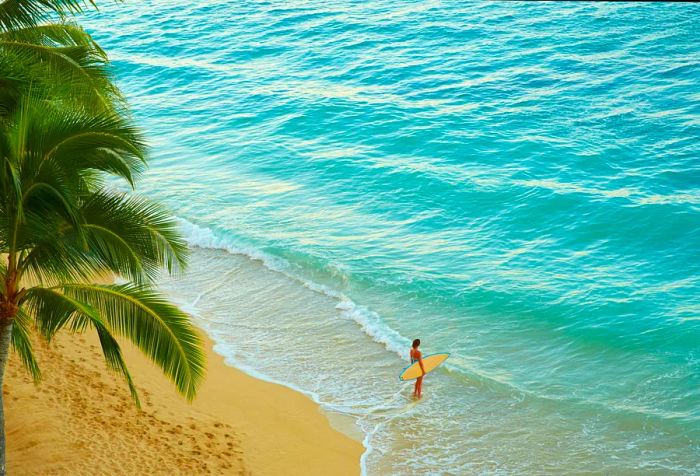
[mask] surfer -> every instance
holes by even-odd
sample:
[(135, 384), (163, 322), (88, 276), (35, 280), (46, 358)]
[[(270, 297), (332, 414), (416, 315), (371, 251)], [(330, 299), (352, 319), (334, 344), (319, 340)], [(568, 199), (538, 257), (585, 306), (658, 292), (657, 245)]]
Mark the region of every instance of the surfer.
[(409, 353), (411, 360), (411, 364), (418, 362), (422, 372), (422, 375), (416, 379), (413, 396), (417, 398), (421, 398), (422, 386), (423, 377), (424, 377), (426, 373), (423, 365), (422, 354), (418, 348), (421, 343), (420, 339), (414, 339), (412, 346)]

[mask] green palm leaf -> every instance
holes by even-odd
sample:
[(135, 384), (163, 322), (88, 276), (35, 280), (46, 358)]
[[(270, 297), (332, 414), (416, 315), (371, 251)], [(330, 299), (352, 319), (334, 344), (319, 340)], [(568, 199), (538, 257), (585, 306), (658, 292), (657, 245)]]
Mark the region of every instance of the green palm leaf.
[(122, 375), (126, 382), (132, 396), (140, 408), (140, 403), (137, 391), (131, 376), (123, 359), (121, 349), (106, 321), (94, 307), (79, 301), (68, 295), (62, 293), (55, 289), (35, 287), (28, 290), (26, 296), (27, 307), (34, 315), (43, 336), (49, 341), (62, 328), (67, 327), (73, 332), (82, 332), (88, 327), (94, 328), (97, 332), (105, 360), (109, 369)]
[[(179, 232), (177, 224), (168, 211), (160, 205), (137, 196), (130, 196), (102, 190), (91, 195), (81, 208), (80, 212), (85, 221), (85, 226), (95, 232), (99, 231), (103, 237), (113, 237), (116, 244), (128, 247), (129, 254), (138, 260), (148, 280), (152, 280), (160, 269), (165, 268), (171, 272), (177, 268), (183, 269), (187, 260), (188, 249)], [(135, 273), (123, 275), (138, 281), (144, 280), (141, 275)], [(114, 267), (113, 272), (123, 272), (121, 268)]]
[(92, 49), (95, 54), (99, 56), (105, 61), (107, 58), (106, 53), (102, 49), (83, 28), (74, 23), (66, 22), (61, 23), (52, 23), (10, 30), (11, 31), (0, 32), (0, 40), (39, 45), (58, 47), (80, 46)]
[(18, 355), (23, 365), (27, 371), (32, 377), (35, 383), (39, 382), (41, 378), (41, 373), (37, 362), (34, 356), (33, 351), (32, 343), (29, 335), (32, 324), (31, 317), (27, 315), (21, 308), (14, 321), (12, 331), (12, 345), (13, 349)]
[(89, 6), (96, 7), (93, 1), (65, 0), (0, 0), (0, 120), (15, 107), (20, 96), (30, 88), (41, 89), (55, 101), (97, 109), (120, 110), (125, 108), (125, 101), (111, 80), (106, 54), (85, 30), (67, 19)]
[(64, 284), (51, 288), (78, 302), (89, 304), (103, 318), (113, 332), (130, 340), (158, 365), (173, 382), (178, 390), (190, 401), (194, 398), (196, 391), (204, 376), (205, 359), (200, 336), (192, 325), (189, 316), (155, 292), (145, 287), (132, 284), (116, 285), (74, 284)]
[(38, 77), (52, 78), (56, 83), (56, 88), (61, 87), (67, 92), (80, 95), (85, 104), (93, 108), (112, 109), (120, 97), (119, 93), (110, 80), (110, 74), (106, 67), (105, 60), (90, 47), (80, 46), (56, 47), (10, 40), (0, 39), (0, 52), (12, 58), (16, 64), (27, 69)]
[[(0, 3), (0, 29), (7, 31), (15, 29), (35, 26), (44, 21), (49, 21), (57, 16), (61, 18), (67, 15), (82, 12), (87, 3), (79, 0), (5, 0)], [(94, 2), (90, 1), (93, 7), (95, 6)]]
[(17, 269), (42, 282), (73, 280), (85, 281), (97, 275), (116, 274), (138, 283), (152, 283), (163, 268), (172, 271), (185, 268), (188, 249), (178, 232), (176, 223), (164, 208), (139, 197), (102, 191), (91, 195), (76, 212), (80, 217), (81, 223), (75, 228), (67, 219), (46, 221), (48, 210), (40, 214), (27, 213), (23, 230), (25, 234), (20, 236), (20, 245), (30, 250), (20, 261)]

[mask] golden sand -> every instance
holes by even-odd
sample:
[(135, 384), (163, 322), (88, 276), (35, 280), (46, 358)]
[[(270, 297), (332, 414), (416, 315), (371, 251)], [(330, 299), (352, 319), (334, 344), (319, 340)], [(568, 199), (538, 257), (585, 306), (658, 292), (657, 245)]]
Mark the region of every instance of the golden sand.
[(360, 473), (361, 443), (333, 430), (317, 405), (305, 396), (282, 386), (258, 380), (224, 364), (223, 358), (214, 352), (210, 340), (206, 340), (208, 363), (206, 380), (194, 402), (189, 404), (177, 394), (172, 384), (137, 350), (125, 346), (125, 356), (141, 396), (143, 410), (136, 409), (123, 382), (106, 369), (95, 335), (71, 335), (64, 332), (49, 346), (37, 344), (36, 350), (43, 374), (43, 381), (35, 387), (13, 354), (6, 372), (4, 393), (6, 422), (8, 475), (67, 475), (164, 474), (347, 475)]

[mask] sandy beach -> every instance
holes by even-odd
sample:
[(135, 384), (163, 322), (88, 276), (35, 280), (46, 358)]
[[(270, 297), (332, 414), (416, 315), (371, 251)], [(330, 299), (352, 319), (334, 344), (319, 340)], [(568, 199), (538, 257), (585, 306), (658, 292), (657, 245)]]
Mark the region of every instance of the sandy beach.
[(255, 379), (225, 364), (222, 357), (214, 352), (212, 340), (206, 339), (208, 361), (207, 378), (194, 402), (190, 405), (176, 393), (174, 388), (138, 350), (125, 346), (126, 359), (140, 393), (143, 407), (140, 412), (136, 409), (123, 382), (107, 370), (100, 354), (97, 338), (91, 333), (76, 335), (61, 333), (50, 346), (37, 343), (36, 350), (43, 374), (43, 381), (36, 387), (27, 376), (14, 354), (8, 366), (4, 391), (7, 439), (8, 475), (180, 474), (258, 474), (262, 475), (359, 474), (362, 444), (333, 429), (316, 404), (305, 396), (282, 386)]

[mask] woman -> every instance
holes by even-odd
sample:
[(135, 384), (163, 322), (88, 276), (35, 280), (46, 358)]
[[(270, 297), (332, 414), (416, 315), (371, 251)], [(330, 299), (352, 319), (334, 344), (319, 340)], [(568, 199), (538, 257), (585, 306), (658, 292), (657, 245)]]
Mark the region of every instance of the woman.
[(421, 351), (417, 349), (419, 348), (421, 342), (420, 339), (415, 339), (412, 344), (409, 354), (411, 359), (411, 364), (418, 362), (422, 372), (422, 375), (416, 379), (413, 396), (417, 398), (421, 398), (422, 386), (423, 378), (426, 373), (423, 364)]

